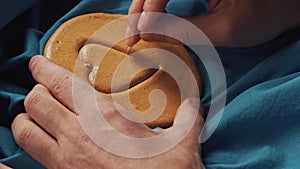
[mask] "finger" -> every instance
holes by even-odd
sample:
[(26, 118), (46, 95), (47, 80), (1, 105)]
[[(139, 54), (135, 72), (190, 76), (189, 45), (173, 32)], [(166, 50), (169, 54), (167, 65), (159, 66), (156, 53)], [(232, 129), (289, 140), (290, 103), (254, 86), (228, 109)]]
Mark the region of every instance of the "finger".
[[(149, 26), (153, 24), (159, 16), (157, 13), (158, 13), (164, 12), (167, 4), (169, 0), (146, 0), (143, 7), (143, 11), (138, 22), (138, 28), (141, 32), (142, 31), (146, 30)], [(153, 15), (153, 12), (156, 13), (156, 14)]]
[(128, 11), (129, 16), (130, 14), (141, 13), (143, 10), (143, 8), (145, 0), (133, 0)]
[[(129, 25), (126, 31), (126, 37), (130, 37), (126, 39), (127, 45), (132, 46), (139, 41), (140, 38), (138, 34), (140, 30), (141, 31), (147, 29), (150, 25), (154, 23), (157, 18), (159, 17), (157, 14), (165, 11), (165, 8), (169, 0), (134, 0), (131, 5), (128, 14), (131, 14), (130, 18), (129, 16)], [(135, 16), (133, 15), (132, 14), (136, 14), (137, 13), (141, 13), (141, 15), (139, 14)], [(152, 13), (155, 12), (155, 14)]]
[[(248, 47), (260, 45), (269, 41), (280, 35), (284, 30), (288, 29), (285, 24), (278, 24), (278, 20), (274, 19), (274, 16), (279, 14), (277, 9), (275, 13), (272, 7), (266, 13), (264, 5), (237, 3), (233, 3), (230, 1), (226, 1), (210, 0), (209, 7), (209, 11), (208, 15), (202, 16), (195, 16), (183, 17), (187, 22), (175, 21), (171, 19), (167, 19), (164, 17), (159, 17), (153, 25), (150, 31), (148, 29), (141, 31), (141, 38), (148, 41), (163, 41), (171, 43), (177, 43), (180, 41), (187, 45), (209, 45), (231, 47)], [(194, 24), (197, 28), (197, 29), (205, 34), (204, 38), (199, 37), (199, 33), (196, 33), (192, 28)], [(152, 32), (159, 32), (159, 34), (153, 35)], [(269, 27), (265, 27), (265, 23), (269, 23)], [(254, 14), (253, 10), (258, 10)], [(210, 42), (206, 40), (206, 36), (210, 41)], [(282, 21), (282, 23), (287, 23), (286, 21)], [(173, 37), (177, 34), (177, 38)]]
[[(57, 137), (61, 136), (61, 132), (66, 133), (68, 129), (68, 125), (64, 125), (74, 122), (74, 118), (78, 119), (69, 112), (63, 105), (68, 105), (69, 109), (79, 115), (79, 119), (83, 117), (87, 117), (92, 113), (101, 113), (109, 124), (119, 131), (132, 136), (144, 136), (153, 135), (153, 131), (143, 124), (134, 122), (129, 120), (119, 113), (119, 112), (115, 107), (112, 101), (105, 96), (97, 92), (91, 86), (86, 84), (83, 80), (73, 77), (73, 81), (71, 73), (41, 56), (35, 56), (30, 62), (30, 68), (35, 79), (40, 83), (45, 86), (37, 85), (33, 91), (26, 97), (25, 103), (25, 107), (29, 114), (31, 114), (34, 119), (49, 132)], [(94, 125), (106, 128), (105, 124), (99, 124), (97, 120)], [(86, 122), (90, 123), (98, 116), (91, 115), (93, 118)], [(130, 116), (129, 111), (124, 113)], [(75, 85), (72, 88), (72, 80)], [(53, 95), (58, 100), (55, 100), (52, 96)], [(62, 106), (59, 102), (63, 104)]]
[[(30, 68), (35, 79), (44, 86), (38, 85), (34, 88), (26, 98), (25, 103), (25, 107), (28, 113), (42, 126), (48, 131), (57, 137), (61, 136), (60, 132), (66, 132), (68, 129), (68, 124), (72, 123), (76, 117), (70, 116), (73, 114), (52, 97), (52, 95), (64, 105), (68, 105), (70, 110), (79, 114), (79, 118), (83, 117), (89, 113), (101, 113), (107, 122), (119, 131), (129, 135), (134, 136), (153, 134), (144, 124), (132, 122), (121, 115), (115, 107), (112, 101), (105, 96), (98, 93), (91, 86), (86, 84), (83, 80), (73, 77), (77, 80), (72, 79), (71, 73), (48, 60), (42, 56), (35, 56), (30, 62)], [(95, 126), (105, 127), (104, 124), (99, 124), (95, 121)], [(72, 87), (72, 81), (77, 84)], [(149, 130), (146, 133), (145, 130)]]
[(65, 131), (68, 131), (68, 125), (65, 124), (71, 124), (72, 120), (72, 119), (76, 119), (76, 116), (55, 99), (53, 97), (49, 92), (44, 86), (37, 84), (27, 96), (25, 99), (24, 104), (26, 111), (31, 117), (35, 121), (50, 134), (53, 136), (58, 139)]
[(132, 46), (137, 43), (140, 39), (139, 34), (140, 33), (137, 27), (138, 22), (140, 15), (141, 14), (133, 14), (128, 16), (128, 26), (125, 33), (126, 35), (125, 34), (126, 40), (126, 42), (128, 46)]
[(15, 139), (18, 145), (21, 147), (28, 153), (41, 163), (46, 166), (51, 166), (50, 164), (54, 161), (58, 161), (60, 154), (58, 145), (55, 139), (50, 136), (43, 130), (37, 125), (36, 125), (28, 114), (24, 113), (17, 115), (12, 124), (12, 131)]
[(146, 0), (144, 4), (143, 9), (146, 12), (161, 12), (165, 11), (166, 6), (169, 1), (170, 0)]
[(0, 169), (13, 169), (1, 163), (0, 164)]
[(181, 143), (181, 145), (191, 152), (195, 151), (195, 147), (198, 147), (198, 142), (201, 130), (204, 124), (204, 121), (200, 113), (198, 112), (202, 113), (203, 112), (203, 108), (201, 103), (200, 103), (199, 99), (195, 98), (189, 98), (183, 102), (178, 111), (175, 119), (172, 128), (175, 132), (181, 132), (181, 130), (186, 130), (187, 126), (192, 125), (192, 126), (185, 137)]
[[(90, 101), (78, 103), (79, 113), (79, 120), (83, 126), (90, 126), (95, 127), (95, 129), (91, 128), (88, 130), (94, 130), (98, 128), (109, 130), (111, 130), (111, 127), (118, 132), (130, 137), (148, 137), (152, 136), (156, 134), (156, 132), (152, 130), (142, 123), (139, 123), (135, 116), (117, 103), (115, 103), (110, 99), (102, 95), (97, 95), (97, 101), (96, 105)], [(96, 118), (98, 113), (100, 113), (102, 118)], [(94, 115), (93, 112), (97, 112)], [(87, 107), (87, 102), (89, 104)], [(102, 137), (104, 133), (100, 136)]]
[(45, 57), (41, 56), (34, 56), (30, 61), (29, 66), (33, 76), (37, 82), (41, 84), (47, 88), (54, 97), (58, 100), (64, 105), (71, 110), (74, 111), (73, 96), (73, 86), (72, 88), (73, 81), (75, 77), (71, 72), (55, 64), (49, 60)]
[(129, 9), (128, 12), (129, 17), (128, 18), (128, 26), (126, 30), (126, 37), (128, 37), (126, 40), (126, 42), (128, 46), (132, 46), (138, 42), (139, 40), (140, 39), (138, 34), (139, 32), (137, 27), (140, 15), (140, 14), (143, 10), (143, 7), (145, 0), (133, 0)]

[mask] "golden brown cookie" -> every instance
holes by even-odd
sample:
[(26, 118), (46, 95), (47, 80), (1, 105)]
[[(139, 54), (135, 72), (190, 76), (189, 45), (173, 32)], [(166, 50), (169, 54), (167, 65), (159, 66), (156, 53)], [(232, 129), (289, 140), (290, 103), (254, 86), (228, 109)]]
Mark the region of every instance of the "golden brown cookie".
[[(62, 24), (49, 39), (44, 50), (44, 55), (49, 58), (55, 63), (71, 71), (75, 71), (82, 78), (87, 81), (99, 91), (114, 99), (118, 103), (134, 114), (137, 118), (151, 127), (157, 127), (155, 126), (166, 127), (172, 125), (177, 110), (183, 100), (188, 97), (199, 96), (199, 90), (201, 87), (201, 80), (193, 60), (183, 46), (158, 42), (148, 42), (141, 40), (130, 49), (123, 40), (113, 45), (109, 44), (111, 38), (115, 33), (107, 33), (96, 41), (86, 44), (87, 40), (98, 30), (105, 25), (123, 16), (119, 15), (98, 13), (93, 13), (76, 17)], [(180, 58), (182, 62), (190, 68), (191, 74), (183, 74), (179, 68), (176, 78), (166, 71), (172, 71), (176, 70), (167, 69), (173, 61), (164, 50), (171, 52)], [(154, 95), (154, 102), (152, 108), (149, 99), (150, 92), (156, 89), (163, 90), (166, 100), (165, 104), (161, 95)], [(186, 85), (184, 91), (180, 91), (178, 80), (182, 84)], [(196, 91), (192, 86), (193, 79), (195, 79), (198, 86)], [(146, 49), (150, 49), (148, 51), (139, 53), (138, 52)], [(122, 26), (121, 33), (125, 34)]]

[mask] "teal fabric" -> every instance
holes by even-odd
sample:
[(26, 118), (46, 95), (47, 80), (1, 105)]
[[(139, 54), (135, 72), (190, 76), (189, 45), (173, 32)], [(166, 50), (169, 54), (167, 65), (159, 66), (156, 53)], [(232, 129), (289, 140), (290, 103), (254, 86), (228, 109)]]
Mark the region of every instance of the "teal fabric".
[[(294, 30), (286, 33), (266, 44), (253, 48), (234, 49), (230, 48), (217, 48), (225, 69), (228, 88), (227, 102), (224, 113), (216, 131), (209, 140), (204, 143), (201, 151), (203, 160), (207, 169), (228, 168), (281, 168), (296, 169), (300, 168), (299, 156), (300, 148), (300, 59), (300, 30)], [(20, 2), (16, 0), (1, 0), (0, 5), (0, 96), (0, 162), (15, 168), (31, 168), (38, 169), (43, 167), (17, 146), (13, 138), (10, 128), (13, 119), (17, 114), (24, 112), (23, 101), (26, 95), (35, 84), (28, 69), (28, 61), (34, 55), (42, 53), (45, 43), (58, 26), (67, 20), (78, 15), (94, 12), (119, 13), (126, 14), (130, 3), (130, 0), (85, 0), (81, 1), (59, 0), (48, 1), (29, 0), (25, 2)], [(171, 0), (166, 11), (176, 15), (201, 15), (205, 13), (206, 3), (202, 0)], [(210, 87), (206, 73), (201, 63), (197, 62), (199, 70), (203, 76), (204, 88), (202, 99), (206, 109), (210, 106)]]

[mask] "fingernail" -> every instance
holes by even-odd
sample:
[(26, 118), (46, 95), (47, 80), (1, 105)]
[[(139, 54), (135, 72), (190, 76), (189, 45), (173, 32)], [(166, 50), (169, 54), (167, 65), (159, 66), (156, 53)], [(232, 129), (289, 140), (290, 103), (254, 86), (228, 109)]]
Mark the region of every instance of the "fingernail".
[(33, 70), (37, 62), (40, 58), (41, 56), (38, 55), (33, 57), (30, 59), (29, 65), (29, 69), (32, 70)]
[(145, 14), (144, 10), (140, 16), (138, 24), (138, 28), (141, 32), (144, 28), (144, 25), (147, 19), (146, 16), (146, 12)]

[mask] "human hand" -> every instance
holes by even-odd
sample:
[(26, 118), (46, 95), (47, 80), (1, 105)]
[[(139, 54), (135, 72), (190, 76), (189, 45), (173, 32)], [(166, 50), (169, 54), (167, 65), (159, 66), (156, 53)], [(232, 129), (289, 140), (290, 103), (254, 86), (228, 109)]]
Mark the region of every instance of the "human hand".
[[(213, 45), (217, 46), (238, 47), (246, 47), (260, 45), (273, 39), (282, 33), (289, 30), (300, 26), (300, 13), (299, 11), (300, 1), (296, 0), (277, 0), (279, 1), (269, 0), (262, 1), (256, 0), (245, 0), (241, 1), (237, 0), (208, 0), (208, 13), (204, 16), (187, 16), (183, 18), (195, 25), (209, 38)], [(139, 32), (141, 36), (135, 36), (128, 38), (127, 42), (130, 46), (136, 43), (141, 38), (148, 41), (165, 41), (173, 43), (181, 43), (162, 35), (142, 34), (151, 27), (155, 27), (155, 29), (161, 29), (161, 32), (178, 32), (185, 36), (190, 34), (185, 33), (184, 25), (175, 26), (171, 25), (167, 22), (159, 22), (156, 26), (155, 23), (158, 19), (157, 17), (151, 17), (151, 13), (144, 14), (147, 12), (163, 12), (168, 1), (166, 0), (133, 0), (128, 14), (131, 14), (143, 12), (139, 19), (131, 20), (129, 23), (129, 28), (126, 35), (131, 35), (135, 32)], [(187, 37), (184, 39), (190, 39), (194, 37)]]
[[(104, 168), (115, 169), (120, 168), (124, 169), (129, 168), (178, 168), (183, 169), (204, 168), (200, 158), (198, 141), (200, 132), (203, 125), (203, 121), (202, 117), (198, 115), (199, 108), (199, 103), (198, 99), (189, 99), (183, 102), (174, 123), (172, 127), (163, 131), (157, 131), (150, 129), (143, 124), (131, 122), (118, 113), (111, 101), (102, 95), (97, 93), (96, 98), (99, 107), (103, 110), (103, 115), (109, 124), (119, 132), (128, 136), (138, 138), (155, 136), (168, 130), (172, 132), (176, 135), (181, 132), (188, 132), (186, 131), (181, 131), (183, 126), (189, 124), (194, 124), (191, 129), (179, 144), (170, 150), (162, 154), (156, 156), (145, 158), (131, 158), (119, 156), (106, 151), (91, 140), (84, 131), (76, 115), (72, 89), (72, 73), (54, 64), (44, 57), (37, 56), (30, 60), (30, 67), (33, 77), (41, 84), (36, 85), (26, 98), (24, 104), (27, 113), (23, 113), (17, 116), (12, 125), (12, 130), (17, 143), (27, 152), (47, 168)], [(82, 85), (81, 94), (82, 92), (81, 100), (88, 100), (89, 94), (94, 89), (83, 81), (79, 80), (76, 85)], [(112, 131), (108, 128), (100, 129), (110, 133)], [(84, 108), (88, 111), (93, 106), (87, 106)], [(133, 147), (142, 152), (144, 150), (138, 147)], [(117, 146), (130, 146), (128, 145), (114, 145)], [(111, 144), (115, 140), (109, 140)], [(197, 115), (197, 119), (192, 119)], [(102, 139), (107, 139), (104, 135)]]
[(1, 163), (0, 164), (0, 169), (11, 169), (11, 168)]
[(150, 25), (154, 23), (157, 18), (157, 17), (152, 15), (147, 12), (157, 12), (157, 13), (166, 11), (165, 10), (165, 8), (169, 0), (133, 0), (130, 7), (128, 11), (128, 15), (141, 14), (139, 17), (129, 17), (129, 25), (126, 31), (126, 35), (130, 36), (127, 40), (127, 45), (132, 46), (140, 40), (140, 38), (138, 35), (132, 36), (130, 35), (136, 34), (141, 31), (147, 29)]

